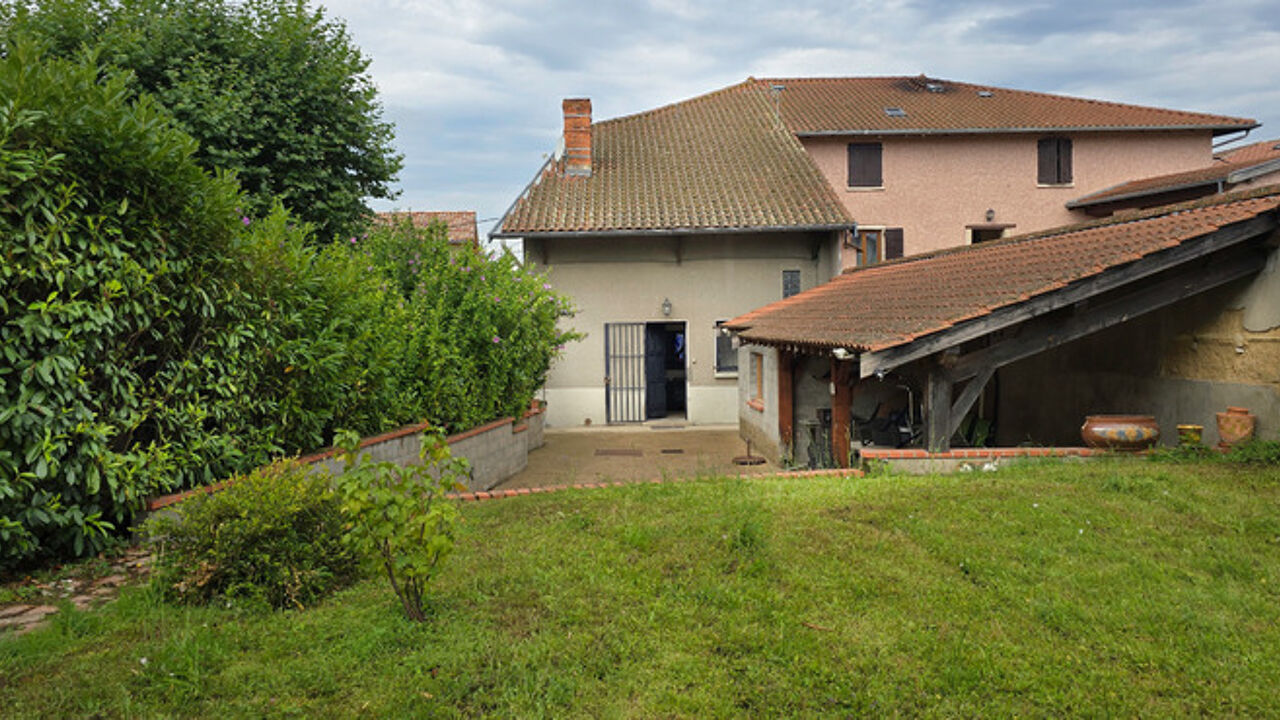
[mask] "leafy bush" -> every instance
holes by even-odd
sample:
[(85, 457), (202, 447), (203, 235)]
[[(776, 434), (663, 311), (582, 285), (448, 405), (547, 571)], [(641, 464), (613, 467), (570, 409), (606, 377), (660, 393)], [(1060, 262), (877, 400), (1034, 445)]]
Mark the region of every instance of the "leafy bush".
[(420, 455), (423, 464), (402, 467), (390, 462), (375, 462), (358, 452), (359, 435), (343, 430), (335, 439), (335, 444), (344, 450), (345, 470), (335, 481), (343, 512), (351, 526), (345, 540), (359, 553), (384, 571), (407, 616), (414, 621), (425, 621), (422, 605), (423, 594), (433, 575), (452, 550), (458, 517), (455, 504), (443, 496), (447, 492), (465, 487), (457, 480), (467, 475), (467, 461), (454, 458), (442, 434), (437, 431), (422, 434)]
[(406, 221), (373, 227), (366, 238), (351, 238), (344, 246), (358, 264), (381, 274), (384, 289), (395, 296), (404, 343), (393, 402), (404, 422), (419, 418), (456, 432), (505, 416), (521, 416), (543, 383), (551, 364), (566, 344), (582, 335), (559, 327), (559, 319), (572, 313), (569, 301), (552, 290), (544, 277), (521, 266), (509, 252), (495, 258), (450, 246), (442, 222), (423, 229)]
[(159, 543), (153, 581), (168, 598), (199, 604), (222, 598), (262, 603), (277, 608), (304, 608), (358, 577), (358, 559), (343, 541), (344, 519), (337, 498), (330, 492), (327, 474), (308, 472), (308, 468), (285, 461), (233, 480), (228, 488), (213, 494), (201, 494), (176, 505), (176, 515), (157, 515), (148, 521), (146, 533)]
[(74, 57), (84, 45), (95, 49), (104, 63), (129, 72), (128, 92), (149, 94), (172, 114), (177, 126), (200, 142), (194, 156), (204, 168), (233, 171), (247, 193), (244, 206), (252, 216), (265, 215), (277, 200), (318, 229), (318, 239), (326, 242), (361, 225), (368, 210), (365, 197), (393, 197), (391, 184), (403, 161), (394, 149), (392, 126), (382, 120), (376, 90), (367, 73), (369, 61), (354, 44), (342, 23), (299, 0), (128, 0), (19, 0), (0, 6), (0, 46), (15, 34), (37, 38), (50, 56)]
[(193, 157), (196, 146), (148, 96), (132, 100), (127, 78), (103, 69), (92, 55), (60, 61), (8, 36), (0, 67), (0, 310), (0, 570), (50, 557), (94, 554), (127, 525), (145, 497), (246, 472), (278, 456), (318, 448), (341, 426), (369, 434), (423, 419), (455, 431), (525, 410), (561, 344), (576, 335), (556, 328), (568, 304), (512, 259), (452, 254), (442, 228), (386, 227), (319, 251), (310, 245), (310, 229), (277, 204), (264, 217), (250, 217), (234, 179), (205, 173)]
[[(123, 78), (108, 74), (103, 80), (92, 58), (78, 62), (43, 59), (28, 46), (17, 45), (0, 62), (0, 231), (6, 241), (0, 271), (0, 454), (0, 567), (42, 551), (82, 555), (99, 549), (108, 530), (123, 523), (142, 496), (184, 480), (174, 448), (193, 449), (180, 441), (199, 434), (201, 425), (179, 417), (187, 408), (204, 404), (207, 375), (220, 364), (211, 354), (220, 308), (235, 306), (241, 293), (225, 278), (237, 238), (233, 228), (237, 193), (232, 180), (208, 175), (191, 160), (194, 141), (169, 125), (162, 110), (146, 99), (129, 103)], [(237, 448), (231, 443), (203, 451), (202, 472), (217, 473)]]

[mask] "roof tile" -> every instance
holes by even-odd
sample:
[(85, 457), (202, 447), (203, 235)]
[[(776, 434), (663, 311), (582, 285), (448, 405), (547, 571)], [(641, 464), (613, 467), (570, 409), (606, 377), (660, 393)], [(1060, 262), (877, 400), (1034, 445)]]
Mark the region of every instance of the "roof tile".
[(1232, 174), (1244, 170), (1275, 162), (1280, 162), (1280, 141), (1268, 139), (1215, 156), (1213, 164), (1202, 168), (1129, 181), (1082, 197), (1067, 203), (1067, 208), (1081, 208), (1101, 205), (1131, 198), (1145, 197), (1178, 190), (1229, 181)]
[(766, 92), (750, 81), (638, 115), (592, 124), (592, 174), (586, 177), (562, 175), (554, 160), (548, 164), (507, 214), (495, 235), (671, 229), (709, 230), (796, 227), (849, 227), (853, 220), (796, 139), (779, 120)]
[[(912, 77), (780, 78), (756, 80), (761, 87), (773, 89), (789, 128), (798, 135), (825, 134), (879, 134), (935, 132), (1082, 130), (1126, 130), (1163, 128), (1210, 129), (1219, 133), (1255, 127), (1259, 124), (1251, 119), (1173, 110), (995, 87), (918, 76)], [(902, 108), (902, 116), (891, 116), (885, 108)]]
[(474, 246), (478, 245), (476, 215), (475, 211), (396, 211), (376, 213), (375, 222), (385, 224), (406, 218), (416, 227), (424, 228), (436, 221), (442, 222), (448, 227), (448, 239), (451, 244), (465, 244)]
[(726, 324), (748, 342), (847, 348), (860, 351), (876, 351), (896, 346), (1054, 290), (1229, 225), (1280, 208), (1280, 186), (1221, 196), (982, 244), (945, 250), (849, 271), (823, 285), (735, 318)]

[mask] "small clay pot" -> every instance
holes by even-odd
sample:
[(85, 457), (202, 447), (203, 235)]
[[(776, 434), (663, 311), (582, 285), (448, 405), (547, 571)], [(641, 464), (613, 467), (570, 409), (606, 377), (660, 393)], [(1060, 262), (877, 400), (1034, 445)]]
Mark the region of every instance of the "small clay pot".
[(1160, 436), (1160, 429), (1153, 415), (1094, 415), (1087, 416), (1081, 431), (1084, 442), (1090, 447), (1127, 451), (1145, 450), (1154, 445)]
[(1253, 437), (1256, 427), (1256, 418), (1246, 407), (1227, 407), (1226, 412), (1220, 412), (1216, 413), (1217, 426), (1220, 440), (1219, 447), (1225, 449), (1246, 441)]
[(1178, 424), (1177, 430), (1179, 445), (1184, 446), (1196, 446), (1202, 444), (1203, 434), (1203, 426), (1191, 424)]

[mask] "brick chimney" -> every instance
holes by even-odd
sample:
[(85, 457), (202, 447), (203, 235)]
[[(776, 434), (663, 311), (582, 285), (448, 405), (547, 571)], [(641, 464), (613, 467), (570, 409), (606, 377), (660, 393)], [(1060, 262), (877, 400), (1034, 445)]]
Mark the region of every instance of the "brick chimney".
[(569, 98), (563, 100), (564, 136), (565, 158), (564, 171), (566, 175), (577, 176), (590, 176), (592, 171), (591, 102), (589, 98)]

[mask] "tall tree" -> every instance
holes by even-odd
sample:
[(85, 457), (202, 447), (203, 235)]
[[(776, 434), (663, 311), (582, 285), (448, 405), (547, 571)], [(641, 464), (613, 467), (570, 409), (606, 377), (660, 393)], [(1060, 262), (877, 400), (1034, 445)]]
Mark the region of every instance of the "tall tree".
[(200, 142), (196, 158), (208, 168), (234, 171), (248, 194), (248, 214), (264, 214), (277, 197), (298, 217), (313, 224), (321, 241), (356, 232), (368, 210), (365, 197), (393, 197), (391, 186), (403, 162), (393, 147), (393, 127), (382, 119), (376, 90), (367, 72), (369, 61), (353, 43), (343, 24), (307, 7), (303, 0), (22, 0), (0, 11), (0, 42), (6, 48), (15, 36), (37, 37), (51, 55), (70, 56), (87, 50), (97, 52), (99, 61), (133, 72), (132, 91), (151, 94), (174, 115), (178, 125)]

